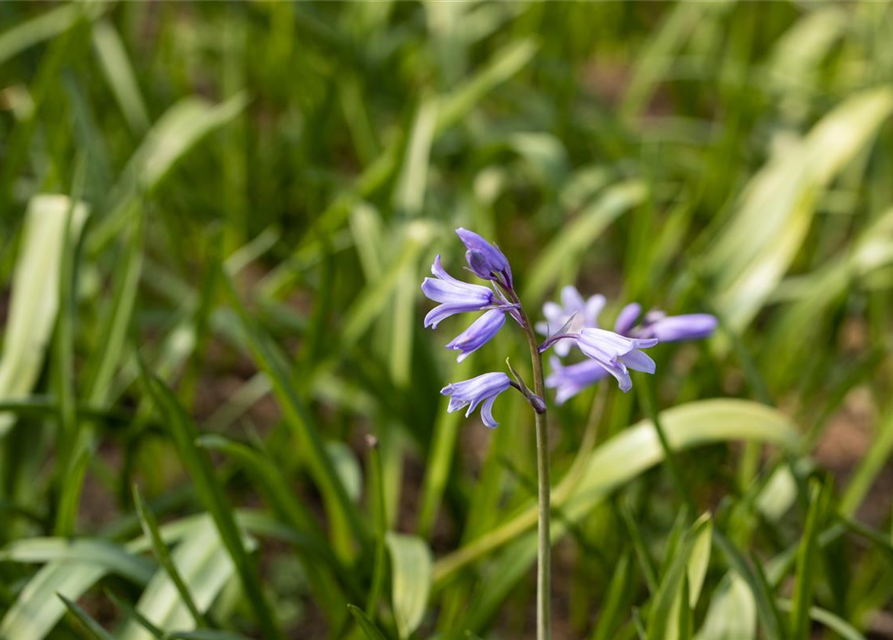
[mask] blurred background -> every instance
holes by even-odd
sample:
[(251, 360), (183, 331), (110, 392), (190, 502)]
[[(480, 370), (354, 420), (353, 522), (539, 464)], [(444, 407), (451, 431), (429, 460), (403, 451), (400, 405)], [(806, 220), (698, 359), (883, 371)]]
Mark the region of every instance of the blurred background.
[[(460, 318), (426, 331), (420, 284), (436, 254), (461, 278), (464, 249), (452, 231), (463, 225), (498, 243), (510, 260), (523, 302), (532, 316), (567, 283), (608, 297), (605, 324), (629, 301), (675, 313), (713, 312), (721, 327), (708, 342), (656, 347), (658, 374), (626, 395), (604, 382), (551, 412), (555, 492), (555, 638), (893, 638), (891, 508), (893, 272), (893, 12), (886, 2), (551, 3), (457, 2), (3, 3), (0, 13), (0, 637), (10, 640), (49, 638), (533, 638), (535, 485), (533, 420), (521, 397), (507, 394), (496, 402), (497, 431), (445, 409), (444, 384), (504, 368), (507, 355), (530, 380), (523, 336), (512, 326), (460, 366), (443, 346), (468, 324)], [(672, 476), (649, 428), (628, 428), (658, 410), (677, 452)]]

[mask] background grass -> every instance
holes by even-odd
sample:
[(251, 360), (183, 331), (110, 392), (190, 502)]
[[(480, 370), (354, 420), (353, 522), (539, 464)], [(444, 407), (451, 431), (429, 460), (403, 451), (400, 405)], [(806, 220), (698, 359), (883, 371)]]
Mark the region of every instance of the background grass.
[[(556, 638), (893, 638), (891, 324), (893, 267), (893, 11), (888, 3), (96, 3), (0, 3), (0, 315), (4, 320), (0, 366), (0, 637), (10, 640), (49, 638), (522, 638), (532, 634), (536, 519), (532, 419), (519, 396), (499, 399), (496, 432), (445, 410), (444, 383), (503, 368), (506, 355), (526, 374), (522, 336), (508, 329), (460, 367), (443, 347), (461, 321), (425, 332), (419, 285), (437, 252), (456, 274), (463, 258), (453, 228), (472, 227), (504, 248), (531, 313), (567, 282), (610, 297), (606, 320), (632, 299), (673, 312), (717, 313), (722, 329), (707, 343), (657, 347), (658, 374), (624, 395), (604, 384), (553, 411)], [(673, 482), (651, 424), (658, 412), (682, 474)]]

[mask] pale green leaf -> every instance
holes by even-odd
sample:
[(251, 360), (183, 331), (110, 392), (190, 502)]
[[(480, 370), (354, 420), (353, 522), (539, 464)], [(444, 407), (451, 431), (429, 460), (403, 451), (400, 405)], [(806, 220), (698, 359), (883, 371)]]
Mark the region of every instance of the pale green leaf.
[(388, 532), (386, 539), (392, 562), (392, 599), (397, 626), (401, 638), (407, 638), (421, 623), (424, 615), (430, 589), (432, 576), (432, 559), (430, 550), (424, 541), (417, 537)]
[[(24, 398), (32, 391), (44, 362), (48, 344), (55, 324), (59, 305), (60, 269), (70, 215), (71, 241), (76, 241), (87, 215), (87, 206), (81, 203), (74, 205), (68, 197), (60, 195), (38, 195), (31, 199), (26, 213), (23, 233), (12, 283), (12, 290), (0, 364), (0, 401), (10, 401)], [(14, 423), (13, 414), (0, 414), (0, 438), (4, 435)]]

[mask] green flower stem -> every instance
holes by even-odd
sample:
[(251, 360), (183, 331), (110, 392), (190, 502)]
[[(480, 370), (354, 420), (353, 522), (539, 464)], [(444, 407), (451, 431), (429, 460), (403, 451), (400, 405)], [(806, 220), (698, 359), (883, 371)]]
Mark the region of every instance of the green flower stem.
[[(536, 430), (538, 485), (538, 559), (537, 582), (537, 640), (551, 640), (551, 552), (550, 529), (550, 480), (548, 431), (545, 407), (542, 412), (535, 412)], [(544, 400), (545, 390), (542, 359), (532, 325), (524, 310), (520, 308), (531, 355), (535, 394)]]

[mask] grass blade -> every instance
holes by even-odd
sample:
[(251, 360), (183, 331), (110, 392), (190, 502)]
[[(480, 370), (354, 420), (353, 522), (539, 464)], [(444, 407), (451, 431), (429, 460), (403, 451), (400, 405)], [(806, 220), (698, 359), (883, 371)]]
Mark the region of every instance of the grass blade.
[[(39, 195), (31, 199), (26, 213), (21, 245), (12, 284), (12, 293), (4, 340), (4, 347), (0, 362), (0, 401), (18, 400), (28, 395), (34, 387), (43, 364), (48, 343), (55, 324), (59, 303), (61, 264), (65, 246), (66, 228), (76, 239), (87, 216), (87, 207), (80, 203), (72, 205), (68, 197), (58, 195)], [(0, 414), (0, 437), (7, 433), (15, 420), (11, 414)]]
[[(181, 538), (171, 555), (171, 562), (184, 582), (183, 589), (191, 594), (198, 612), (206, 611), (234, 573), (235, 567), (212, 521), (204, 519), (191, 526), (185, 536)], [(194, 625), (193, 617), (166, 569), (160, 568), (142, 593), (134, 609), (155, 627), (167, 632), (177, 630), (191, 630)], [(154, 633), (136, 617), (126, 624), (121, 634), (121, 640), (151, 640)]]
[(197, 627), (203, 627), (207, 625), (201, 613), (198, 609), (192, 597), (177, 568), (171, 559), (169, 551), (161, 537), (155, 517), (143, 500), (137, 485), (133, 485), (133, 491), (134, 505), (144, 534), (151, 542), (156, 557), (176, 588), (180, 597), (192, 616)]
[(348, 609), (355, 619), (358, 625), (368, 640), (387, 640), (386, 636), (380, 631), (363, 611), (361, 608), (351, 604), (347, 604)]
[(391, 555), (392, 565), (392, 596), (395, 618), (400, 637), (405, 640), (420, 626), (424, 615), (431, 583), (432, 571), (432, 562), (431, 553), (424, 541), (417, 537), (401, 535), (391, 532), (386, 535), (386, 543)]
[(221, 538), (238, 573), (264, 635), (272, 639), (283, 637), (265, 595), (255, 567), (245, 548), (240, 531), (235, 521), (229, 502), (216, 477), (210, 461), (205, 453), (196, 448), (195, 441), (199, 433), (196, 428), (165, 384), (157, 378), (147, 377), (146, 382), (151, 396), (161, 414), (165, 419), (182, 461), (194, 483), (196, 491), (215, 522)]
[(795, 640), (808, 640), (811, 634), (810, 623), (810, 611), (812, 600), (812, 595), (816, 585), (817, 564), (819, 560), (819, 535), (827, 510), (831, 492), (816, 481), (810, 489), (810, 504), (802, 540), (798, 551), (796, 576), (790, 620), (790, 639)]
[(244, 340), (261, 370), (265, 372), (272, 383), (275, 395), (286, 417), (287, 423), (295, 435), (309, 470), (324, 496), (327, 510), (331, 514), (339, 514), (343, 521), (348, 523), (355, 538), (363, 544), (367, 544), (366, 533), (358, 512), (335, 470), (314, 420), (295, 390), (288, 367), (284, 363), (284, 357), (255, 324), (254, 319), (249, 315), (230, 280), (226, 279), (230, 299), (237, 312)]
[(141, 135), (150, 128), (150, 120), (134, 72), (123, 43), (117, 31), (111, 22), (103, 20), (94, 25), (92, 34), (94, 47), (101, 66), (111, 89), (132, 132)]
[[(798, 437), (795, 429), (787, 417), (780, 412), (755, 402), (714, 398), (676, 406), (661, 413), (663, 427), (670, 445), (676, 450), (707, 443), (729, 440), (760, 440), (794, 448)], [(553, 504), (559, 508), (573, 521), (588, 513), (612, 490), (626, 483), (663, 460), (662, 449), (650, 421), (643, 421), (625, 430), (596, 449), (589, 457), (584, 473), (571, 484), (560, 483), (553, 491)], [(435, 566), (435, 583), (440, 583), (460, 568), (510, 541), (536, 525), (536, 506), (532, 504), (516, 516), (451, 554), (440, 559)]]
[(113, 636), (106, 631), (99, 623), (88, 614), (76, 603), (70, 600), (61, 594), (56, 594), (64, 603), (69, 612), (76, 618), (89, 638), (93, 640), (114, 640)]

